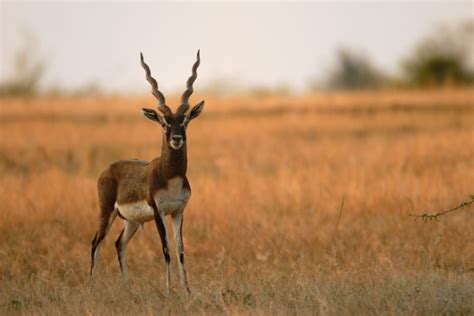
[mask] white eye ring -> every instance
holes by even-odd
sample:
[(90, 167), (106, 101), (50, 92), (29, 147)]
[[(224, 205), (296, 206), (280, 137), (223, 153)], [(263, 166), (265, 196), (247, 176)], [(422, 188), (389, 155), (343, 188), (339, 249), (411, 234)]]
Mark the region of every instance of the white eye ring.
[(186, 116), (183, 121), (180, 125), (182, 127), (186, 126), (188, 122), (188, 117)]

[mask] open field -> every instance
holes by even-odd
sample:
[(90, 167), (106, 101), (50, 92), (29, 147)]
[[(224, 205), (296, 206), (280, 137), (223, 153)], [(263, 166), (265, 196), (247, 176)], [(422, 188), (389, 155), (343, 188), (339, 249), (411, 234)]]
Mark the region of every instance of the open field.
[[(134, 237), (127, 250), (131, 285), (131, 292), (123, 288), (114, 245), (123, 221), (117, 219), (102, 248), (97, 283), (89, 290), (87, 286), (91, 240), (97, 228), (98, 218), (96, 178), (114, 160), (137, 157), (149, 160), (160, 154), (161, 128), (141, 116), (140, 107), (154, 104), (152, 97), (137, 97), (0, 99), (0, 197), (0, 314), (173, 314), (177, 313), (208, 314), (220, 313), (237, 314), (474, 314), (474, 208), (455, 212), (431, 223), (416, 222), (407, 214), (447, 209), (457, 205), (474, 192), (474, 89), (421, 92), (369, 92), (329, 94), (299, 97), (237, 98), (208, 97), (203, 114), (190, 124), (188, 131), (188, 175), (194, 193), (185, 213), (184, 235), (188, 272), (192, 294), (188, 295), (178, 286), (176, 258), (172, 255), (173, 289), (169, 298), (164, 298), (164, 267), (159, 238), (154, 223), (150, 222)], [(343, 196), (345, 203), (338, 223), (338, 216)]]

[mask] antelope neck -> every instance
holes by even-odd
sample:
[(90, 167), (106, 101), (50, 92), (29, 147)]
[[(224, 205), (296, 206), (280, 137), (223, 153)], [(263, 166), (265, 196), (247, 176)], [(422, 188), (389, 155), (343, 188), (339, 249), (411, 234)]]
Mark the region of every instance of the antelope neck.
[(187, 152), (186, 143), (184, 143), (180, 149), (176, 150), (170, 148), (165, 137), (164, 137), (162, 145), (160, 161), (160, 171), (165, 179), (171, 179), (178, 176), (183, 177), (185, 176), (187, 169)]

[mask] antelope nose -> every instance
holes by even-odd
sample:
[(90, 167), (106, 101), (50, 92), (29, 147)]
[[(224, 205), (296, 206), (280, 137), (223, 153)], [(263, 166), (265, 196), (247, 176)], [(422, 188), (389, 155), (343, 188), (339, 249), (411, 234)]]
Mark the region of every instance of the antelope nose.
[(182, 140), (182, 136), (180, 135), (174, 135), (173, 134), (172, 139), (174, 142), (178, 142)]

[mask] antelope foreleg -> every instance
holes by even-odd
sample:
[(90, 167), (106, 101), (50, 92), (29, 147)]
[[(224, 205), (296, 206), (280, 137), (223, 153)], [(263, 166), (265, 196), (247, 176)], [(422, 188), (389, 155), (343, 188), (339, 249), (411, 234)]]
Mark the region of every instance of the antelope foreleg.
[(170, 288), (170, 259), (168, 243), (166, 225), (165, 218), (164, 214), (160, 214), (155, 208), (155, 215), (154, 217), (155, 221), (160, 237), (162, 245), (162, 249), (165, 261), (165, 268), (166, 288), (166, 292), (168, 295)]
[(176, 213), (172, 215), (173, 223), (173, 231), (175, 235), (176, 251), (177, 256), (178, 260), (180, 277), (181, 285), (184, 286), (188, 293), (190, 292), (187, 280), (186, 272), (184, 262), (185, 258), (184, 257), (184, 245), (182, 237), (183, 213), (182, 211)]

